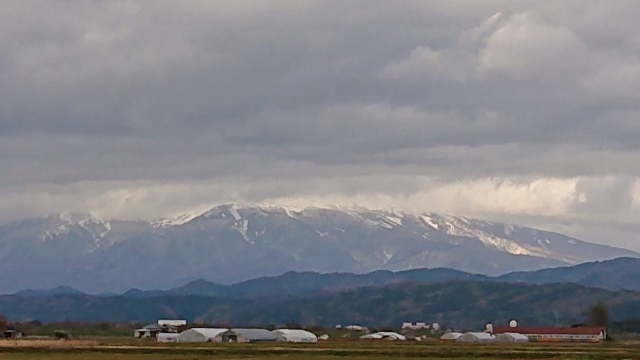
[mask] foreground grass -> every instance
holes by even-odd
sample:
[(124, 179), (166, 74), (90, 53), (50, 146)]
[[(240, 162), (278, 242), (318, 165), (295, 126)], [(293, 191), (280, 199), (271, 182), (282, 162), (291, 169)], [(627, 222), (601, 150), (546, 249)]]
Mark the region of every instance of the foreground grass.
[(0, 344), (0, 359), (19, 360), (54, 359), (86, 360), (91, 359), (142, 359), (179, 360), (213, 358), (221, 360), (232, 359), (276, 360), (337, 360), (347, 358), (356, 360), (373, 359), (410, 359), (414, 358), (451, 360), (482, 359), (608, 359), (640, 359), (640, 345), (628, 343), (598, 344), (464, 344), (435, 342), (421, 343), (357, 342), (346, 342), (332, 341), (311, 345), (278, 344), (160, 344), (150, 341), (126, 339), (94, 339), (63, 342), (43, 342), (30, 344), (26, 342), (8, 342)]

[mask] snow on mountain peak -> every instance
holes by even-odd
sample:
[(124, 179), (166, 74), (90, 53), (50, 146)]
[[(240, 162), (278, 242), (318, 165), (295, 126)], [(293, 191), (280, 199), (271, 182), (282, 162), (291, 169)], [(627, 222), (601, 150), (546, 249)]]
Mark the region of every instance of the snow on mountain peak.
[(45, 228), (39, 238), (42, 241), (47, 241), (59, 236), (67, 235), (75, 229), (88, 233), (91, 236), (97, 248), (100, 246), (100, 240), (112, 229), (111, 222), (102, 220), (91, 214), (83, 214), (63, 212), (54, 217), (48, 217), (44, 220), (52, 220), (53, 224), (49, 228)]
[[(298, 208), (287, 206), (263, 204), (246, 206), (232, 203), (215, 206), (205, 211), (191, 211), (175, 217), (152, 222), (152, 228), (179, 227), (197, 218), (227, 218), (229, 229), (237, 232), (246, 243), (254, 244), (258, 234), (264, 235), (266, 230), (259, 225), (254, 225), (249, 232), (250, 225), (258, 214), (263, 219), (270, 214), (281, 213), (304, 222), (331, 222), (335, 220), (344, 221), (349, 219), (374, 231), (375, 228), (385, 231), (408, 231), (426, 242), (438, 241), (446, 235), (455, 237), (449, 241), (453, 244), (462, 244), (466, 241), (479, 241), (488, 248), (515, 255), (521, 255), (558, 260), (569, 263), (574, 263), (578, 257), (573, 256), (570, 249), (565, 249), (558, 253), (560, 242), (553, 242), (544, 237), (544, 233), (535, 230), (448, 214), (424, 213), (414, 213), (394, 210), (380, 209), (374, 210), (356, 206), (346, 207), (327, 206)], [(47, 231), (41, 238), (44, 240), (69, 233), (74, 226), (85, 228), (96, 240), (96, 245), (111, 229), (111, 224), (99, 220), (91, 215), (60, 214), (59, 219), (64, 222)], [(344, 226), (320, 226), (313, 231), (328, 237), (327, 228), (345, 233)], [(577, 248), (575, 240), (561, 242), (572, 248)], [(101, 224), (100, 232), (91, 224)]]
[(188, 222), (201, 215), (201, 213), (185, 213), (178, 216), (171, 218), (162, 219), (151, 223), (154, 228), (167, 228), (182, 225)]
[[(447, 267), (475, 273), (496, 274), (517, 270), (536, 269), (625, 256), (635, 257), (640, 255), (631, 251), (588, 243), (556, 233), (451, 215), (356, 208), (317, 207), (298, 210), (290, 207), (260, 205), (255, 206), (221, 205), (202, 211), (186, 212), (182, 215), (156, 222), (115, 220), (109, 223), (87, 215), (67, 214), (23, 221), (0, 226), (0, 239), (11, 244), (0, 257), (7, 270), (18, 268), (23, 254), (32, 254), (36, 258), (32, 262), (40, 272), (49, 271), (59, 279), (66, 279), (71, 269), (79, 285), (101, 287), (132, 287), (160, 281), (155, 274), (177, 258), (190, 260), (176, 264), (176, 271), (162, 277), (162, 282), (221, 274), (220, 281), (238, 281), (267, 274), (275, 275), (284, 271), (363, 272), (378, 270), (404, 270), (426, 267)], [(23, 281), (34, 286), (42, 286), (47, 280), (38, 275)], [(152, 271), (136, 272), (141, 262), (152, 266)], [(39, 239), (54, 239), (44, 246)], [(170, 232), (160, 228), (171, 227)]]

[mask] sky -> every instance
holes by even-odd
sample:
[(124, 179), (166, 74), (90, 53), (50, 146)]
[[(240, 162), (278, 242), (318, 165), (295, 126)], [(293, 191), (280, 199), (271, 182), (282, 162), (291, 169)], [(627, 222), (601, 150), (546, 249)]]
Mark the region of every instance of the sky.
[(155, 219), (229, 202), (313, 206), (333, 205), (443, 212), (525, 225), (562, 232), (585, 240), (640, 250), (640, 30), (638, 1), (520, 1), (516, 0), (454, 1), (303, 1), (239, 0), (69, 1), (2, 0), (0, 11), (0, 222), (64, 212), (87, 212), (106, 219)]

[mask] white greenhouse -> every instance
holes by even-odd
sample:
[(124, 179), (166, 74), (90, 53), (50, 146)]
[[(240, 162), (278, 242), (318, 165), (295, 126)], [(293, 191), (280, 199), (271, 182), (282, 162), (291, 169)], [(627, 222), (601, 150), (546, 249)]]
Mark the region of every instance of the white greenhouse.
[(316, 343), (318, 340), (317, 336), (312, 333), (305, 330), (289, 329), (280, 329), (273, 332), (277, 335), (277, 341), (280, 342), (305, 343)]
[(396, 341), (405, 341), (406, 337), (403, 335), (399, 334), (395, 332), (377, 332), (370, 334), (364, 335), (359, 338), (364, 339), (385, 340)]
[(184, 331), (180, 333), (178, 337), (177, 342), (189, 343), (198, 342), (204, 342), (215, 341), (216, 336), (225, 332), (229, 329), (213, 328), (193, 328)]
[(470, 332), (464, 334), (457, 338), (456, 342), (489, 342), (494, 341), (494, 339), (492, 335), (488, 333), (482, 332)]
[(447, 333), (446, 333), (439, 338), (442, 340), (448, 340), (452, 341), (457, 340), (461, 335), (462, 337), (462, 333), (456, 332), (449, 332)]
[(528, 337), (519, 333), (518, 333), (506, 332), (508, 333), (503, 333), (496, 336), (495, 341), (500, 342), (527, 342), (529, 341)]
[(243, 343), (266, 342), (276, 341), (277, 337), (276, 333), (265, 329), (236, 328), (235, 328), (230, 330), (225, 331), (215, 336), (215, 342), (234, 343)]

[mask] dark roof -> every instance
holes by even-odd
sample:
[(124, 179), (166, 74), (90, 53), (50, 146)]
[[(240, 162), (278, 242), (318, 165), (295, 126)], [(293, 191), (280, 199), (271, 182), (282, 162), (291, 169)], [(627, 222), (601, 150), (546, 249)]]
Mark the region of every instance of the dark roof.
[(527, 327), (498, 327), (494, 329), (494, 333), (499, 334), (508, 332), (519, 333), (525, 335), (531, 334), (550, 335), (600, 335), (604, 330), (604, 328), (598, 327)]
[(275, 333), (265, 329), (253, 329), (235, 328), (230, 330), (229, 329), (229, 333), (234, 333), (243, 337), (250, 340), (276, 340), (277, 336)]
[(154, 331), (158, 330), (162, 330), (163, 328), (162, 326), (155, 324), (148, 324), (150, 325), (146, 325), (143, 329)]

